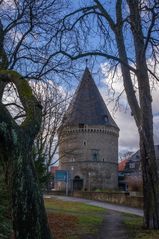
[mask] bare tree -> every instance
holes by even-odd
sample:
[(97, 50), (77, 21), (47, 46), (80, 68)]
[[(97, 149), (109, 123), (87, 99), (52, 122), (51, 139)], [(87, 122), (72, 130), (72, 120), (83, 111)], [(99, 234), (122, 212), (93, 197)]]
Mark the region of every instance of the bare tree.
[(56, 162), (59, 159), (57, 155), (58, 153), (58, 149), (59, 141), (57, 135), (57, 131), (59, 127), (63, 117), (63, 115), (65, 111), (68, 98), (66, 93), (52, 81), (45, 81), (41, 82), (33, 82), (32, 87), (37, 98), (41, 103), (43, 108), (42, 115), (42, 121), (40, 130), (35, 140), (34, 145), (34, 155), (36, 164), (40, 166), (40, 162), (45, 168), (45, 173), (43, 174), (47, 175), (50, 166)]
[[(70, 72), (68, 63), (63, 60), (63, 56), (59, 56), (57, 52), (58, 48), (56, 34), (58, 31), (58, 20), (62, 15), (66, 6), (66, 2), (52, 0), (48, 1), (44, 0), (24, 0), (20, 1), (12, 0), (2, 0), (0, 3), (0, 159), (8, 174), (9, 187), (12, 204), (12, 211), (14, 238), (19, 239), (31, 238), (32, 239), (52, 238), (48, 225), (42, 195), (40, 191), (33, 161), (32, 154), (32, 148), (35, 139), (40, 129), (42, 118), (42, 107), (32, 92), (31, 88), (25, 79), (40, 80), (45, 78), (45, 80), (52, 79), (58, 83), (65, 70), (65, 76)], [(16, 89), (17, 95), (20, 100), (17, 102), (4, 103), (4, 95), (5, 87), (11, 84)], [(6, 107), (12, 107), (13, 105), (21, 109), (20, 115), (14, 114)], [(17, 121), (24, 111), (23, 119), (18, 122)]]
[(23, 74), (24, 77), (28, 79), (37, 79), (35, 80), (46, 79), (55, 80), (58, 82), (64, 74), (66, 75), (71, 72), (69, 62), (63, 61), (63, 56), (59, 56), (58, 52), (59, 48), (57, 41), (57, 34), (59, 26), (59, 20), (64, 14), (67, 10), (67, 1), (61, 1), (53, 0), (49, 1), (41, 0), (40, 1), (34, 0), (24, 0), (20, 1), (12, 0), (8, 1), (4, 0), (0, 2), (0, 50), (1, 54), (0, 59), (1, 68), (14, 69)]
[[(159, 186), (153, 136), (152, 96), (150, 90), (150, 82), (152, 79), (159, 80), (156, 74), (159, 56), (159, 42), (158, 38), (159, 28), (159, 5), (158, 1), (124, 0), (120, 0), (105, 2), (96, 0), (88, 2), (80, 8), (70, 13), (63, 18), (61, 26), (61, 40), (71, 35), (72, 43), (69, 48), (65, 48), (61, 43), (61, 53), (72, 60), (76, 60), (86, 56), (102, 57), (115, 69), (120, 63), (123, 80), (123, 83), (129, 105), (135, 120), (138, 130), (140, 141), (140, 148), (142, 164), (143, 180), (144, 206), (144, 226), (147, 228), (155, 228), (159, 229)], [(134, 76), (137, 83), (137, 88), (134, 84)]]

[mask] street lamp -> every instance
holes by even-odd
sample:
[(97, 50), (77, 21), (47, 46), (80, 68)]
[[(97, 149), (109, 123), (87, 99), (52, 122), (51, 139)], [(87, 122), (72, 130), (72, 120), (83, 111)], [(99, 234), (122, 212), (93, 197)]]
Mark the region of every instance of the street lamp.
[(88, 172), (88, 188), (89, 192), (91, 188), (90, 176), (91, 178), (91, 172)]
[(71, 187), (72, 195), (73, 193), (73, 180), (74, 172), (73, 174), (74, 170), (74, 166), (71, 166), (71, 176), (72, 180)]

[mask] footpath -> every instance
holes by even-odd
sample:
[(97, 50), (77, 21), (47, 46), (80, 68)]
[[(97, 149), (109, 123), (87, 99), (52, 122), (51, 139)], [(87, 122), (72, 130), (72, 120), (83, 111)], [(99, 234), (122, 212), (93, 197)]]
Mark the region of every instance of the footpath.
[(128, 233), (127, 232), (123, 224), (123, 217), (122, 213), (127, 213), (139, 216), (143, 216), (143, 210), (135, 208), (107, 203), (106, 202), (102, 202), (73, 197), (59, 196), (49, 195), (45, 195), (46, 198), (54, 198), (59, 199), (64, 201), (81, 202), (90, 205), (101, 207), (107, 209), (107, 211), (100, 229), (98, 234), (95, 238), (91, 235), (81, 239), (129, 239)]
[(128, 213), (133, 214), (139, 216), (143, 216), (143, 210), (141, 209), (133, 208), (125, 206), (113, 204), (108, 203), (104, 202), (96, 201), (80, 198), (73, 197), (67, 196), (68, 197), (64, 196), (57, 196), (51, 195), (47, 195), (44, 197), (51, 198), (55, 198), (66, 201), (78, 202), (82, 202), (87, 204), (90, 205), (96, 206), (111, 210), (119, 212)]

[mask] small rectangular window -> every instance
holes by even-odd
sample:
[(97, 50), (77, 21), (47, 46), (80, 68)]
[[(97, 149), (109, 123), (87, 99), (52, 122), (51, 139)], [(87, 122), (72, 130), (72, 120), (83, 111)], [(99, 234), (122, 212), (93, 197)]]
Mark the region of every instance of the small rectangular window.
[(94, 161), (98, 161), (99, 159), (99, 150), (95, 149), (92, 149), (91, 152), (93, 162)]
[(134, 169), (135, 167), (135, 163), (130, 163), (129, 166), (129, 168)]

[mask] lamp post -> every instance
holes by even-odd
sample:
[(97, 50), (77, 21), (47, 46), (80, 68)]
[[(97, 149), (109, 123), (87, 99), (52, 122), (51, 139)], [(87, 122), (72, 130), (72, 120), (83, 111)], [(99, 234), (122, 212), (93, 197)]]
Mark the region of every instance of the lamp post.
[(74, 166), (71, 167), (71, 173), (72, 171), (71, 175), (72, 181), (71, 185), (71, 189), (72, 195), (74, 190), (73, 187), (73, 180), (74, 172), (73, 174), (74, 170)]
[(66, 177), (65, 179), (66, 189), (66, 196), (68, 196), (69, 188), (69, 173), (67, 169), (66, 174), (65, 178)]
[(92, 190), (91, 189), (91, 183), (90, 179), (91, 175), (91, 172), (88, 172), (88, 191)]

